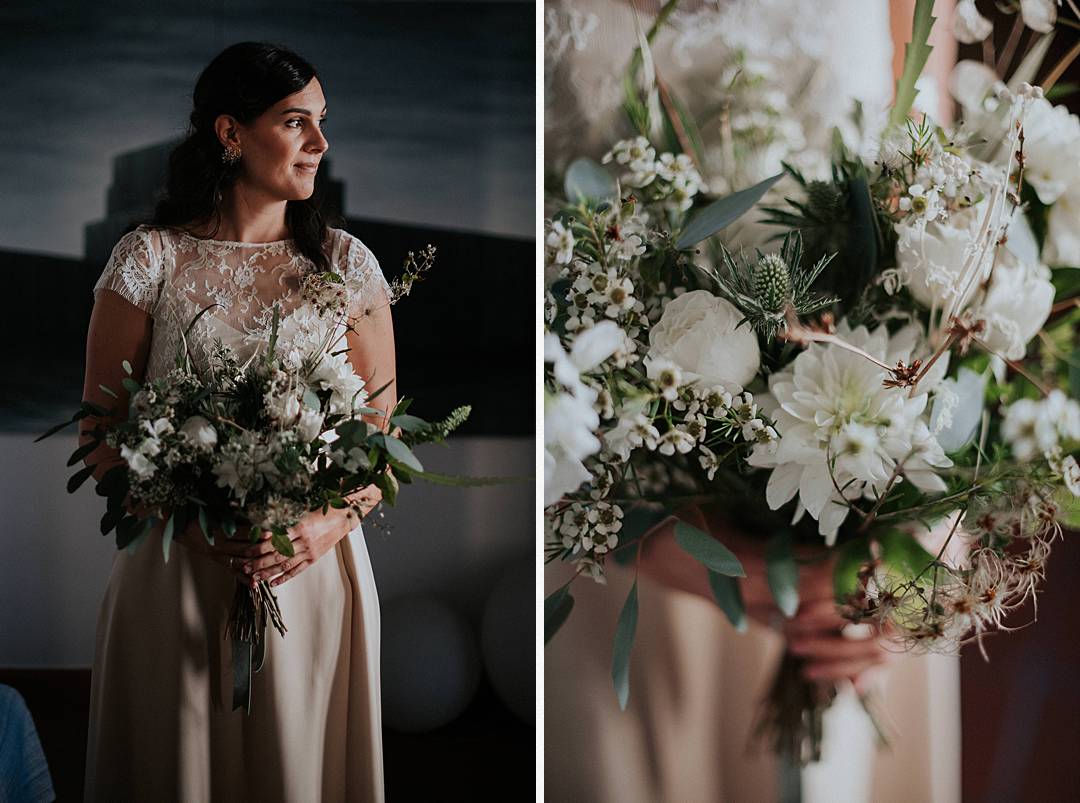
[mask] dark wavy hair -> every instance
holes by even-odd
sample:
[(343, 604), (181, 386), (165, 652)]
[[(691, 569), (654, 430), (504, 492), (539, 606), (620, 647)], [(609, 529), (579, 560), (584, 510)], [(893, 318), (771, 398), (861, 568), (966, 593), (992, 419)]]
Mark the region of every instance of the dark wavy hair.
[[(222, 162), (223, 147), (214, 132), (214, 122), (220, 114), (227, 114), (247, 125), (280, 100), (306, 87), (318, 75), (311, 64), (287, 48), (266, 42), (241, 42), (227, 48), (214, 58), (198, 77), (193, 93), (193, 108), (186, 138), (171, 152), (164, 190), (147, 224), (183, 230), (195, 223), (212, 223), (211, 238), (220, 227), (223, 192), (238, 176), (239, 168)], [(339, 218), (328, 221), (321, 207), (325, 188), (325, 174), (322, 162), (316, 176), (314, 194), (307, 200), (288, 200), (286, 207), (286, 223), (299, 250), (321, 271), (330, 270), (329, 258), (323, 250), (329, 224), (343, 225)]]

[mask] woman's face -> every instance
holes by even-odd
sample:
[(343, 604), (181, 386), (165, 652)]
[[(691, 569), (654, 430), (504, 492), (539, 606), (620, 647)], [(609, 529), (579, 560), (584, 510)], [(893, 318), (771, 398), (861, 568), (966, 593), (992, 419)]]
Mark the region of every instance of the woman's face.
[(320, 128), (326, 114), (326, 103), (318, 78), (313, 78), (305, 88), (281, 100), (248, 125), (239, 125), (240, 148), (242, 153), (240, 180), (275, 199), (284, 200), (301, 200), (309, 198), (313, 193), (317, 168), (329, 145)]

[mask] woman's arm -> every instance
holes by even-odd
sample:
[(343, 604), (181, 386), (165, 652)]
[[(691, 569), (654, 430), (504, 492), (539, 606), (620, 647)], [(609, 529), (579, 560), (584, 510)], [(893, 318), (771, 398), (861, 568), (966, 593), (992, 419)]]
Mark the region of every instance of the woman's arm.
[[(96, 294), (88, 331), (83, 394), (82, 398), (113, 412), (103, 419), (89, 418), (80, 421), (80, 446), (94, 440), (89, 432), (99, 425), (106, 428), (126, 420), (130, 395), (120, 382), (126, 375), (121, 365), (126, 359), (132, 367), (132, 378), (141, 383), (144, 378), (152, 335), (153, 321), (151, 315), (130, 302), (114, 290), (101, 288)], [(93, 476), (98, 482), (111, 467), (124, 463), (118, 451), (104, 443), (84, 458), (86, 466), (95, 465)], [(101, 384), (115, 392), (118, 398), (114, 399), (101, 389)]]

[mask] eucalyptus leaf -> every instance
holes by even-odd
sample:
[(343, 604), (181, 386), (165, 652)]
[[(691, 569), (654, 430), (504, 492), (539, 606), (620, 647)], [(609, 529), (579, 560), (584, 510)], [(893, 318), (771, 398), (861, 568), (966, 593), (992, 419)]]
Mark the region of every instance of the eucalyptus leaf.
[(116, 400), (120, 397), (114, 391), (103, 384), (99, 384), (98, 388)]
[(544, 599), (544, 618), (545, 646), (566, 621), (574, 605), (574, 599), (570, 593), (570, 582), (568, 582)]
[(725, 228), (748, 212), (764, 195), (767, 191), (786, 174), (781, 172), (746, 189), (734, 193), (718, 200), (705, 207), (691, 219), (677, 239), (676, 246), (679, 250), (685, 250), (708, 238)]
[(778, 607), (785, 617), (792, 618), (795, 614), (799, 605), (798, 576), (798, 567), (794, 557), (792, 540), (789, 533), (781, 532), (770, 539), (767, 545), (765, 556), (767, 581), (773, 597)]
[(101, 445), (99, 439), (85, 444), (84, 444), (74, 451), (68, 460), (67, 466), (70, 467), (81, 461), (95, 450)]
[(737, 557), (714, 537), (703, 531), (683, 521), (679, 521), (675, 527), (675, 540), (680, 547), (712, 571), (731, 577), (745, 577), (745, 572)]
[(637, 583), (636, 578), (621, 611), (617, 624), (613, 649), (612, 677), (621, 710), (625, 710), (628, 702), (630, 661), (638, 617), (638, 600)]
[(67, 489), (68, 493), (74, 493), (92, 474), (97, 465), (91, 465), (83, 468), (78, 471), (68, 480)]
[(575, 203), (585, 201), (598, 202), (617, 199), (617, 185), (614, 178), (603, 166), (591, 159), (583, 157), (572, 162), (567, 171), (564, 182), (565, 195), (570, 202)]
[(295, 553), (293, 544), (287, 533), (280, 530), (273, 530), (271, 537), (271, 542), (277, 552), (287, 557), (294, 557)]
[(390, 420), (391, 426), (398, 427), (407, 432), (415, 432), (424, 430), (429, 426), (427, 421), (412, 415), (403, 414), (393, 416)]
[(872, 558), (868, 543), (864, 536), (843, 544), (835, 550), (836, 558), (834, 563), (833, 578), (834, 596), (838, 604), (844, 604), (858, 589), (858, 576), (864, 565), (869, 562)]
[(126, 374), (130, 376), (134, 373), (131, 365), (128, 360), (122, 360), (122, 367)]
[(121, 381), (122, 386), (131, 393), (134, 394), (138, 392), (141, 388), (140, 384), (129, 377), (124, 377)]
[(205, 507), (199, 506), (198, 509), (198, 518), (201, 529), (207, 542), (211, 545), (215, 543), (214, 538), (211, 532), (211, 528), (208, 521)]
[(401, 441), (391, 436), (385, 436), (384, 440), (387, 451), (391, 457), (407, 466), (413, 471), (422, 472), (423, 466), (408, 447)]
[(173, 539), (176, 520), (176, 514), (174, 513), (168, 517), (162, 536), (162, 549), (165, 562), (167, 563), (169, 559), (170, 549), (171, 543)]
[(708, 575), (709, 582), (714, 598), (721, 609), (738, 632), (743, 633), (748, 629), (748, 622), (739, 584), (736, 578), (728, 576), (709, 570)]

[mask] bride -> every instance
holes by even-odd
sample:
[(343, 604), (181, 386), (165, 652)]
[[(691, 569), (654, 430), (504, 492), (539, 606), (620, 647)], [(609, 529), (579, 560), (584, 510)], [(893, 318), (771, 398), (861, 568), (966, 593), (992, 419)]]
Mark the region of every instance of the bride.
[[(383, 801), (379, 668), (379, 614), (376, 590), (359, 520), (347, 509), (308, 513), (289, 533), (296, 556), (287, 559), (272, 548), (267, 532), (259, 543), (230, 544), (221, 536), (210, 547), (195, 524), (175, 539), (185, 547), (163, 562), (158, 529), (140, 549), (116, 554), (99, 615), (93, 672), (85, 788), (87, 800), (122, 801), (148, 800)], [(137, 381), (150, 381), (170, 370), (183, 330), (203, 308), (215, 305), (186, 336), (197, 365), (220, 340), (244, 361), (265, 338), (276, 305), (285, 317), (303, 311), (299, 281), (309, 272), (335, 271), (357, 290), (350, 299), (349, 361), (360, 378), (384, 384), (395, 376), (394, 344), (387, 286), (374, 255), (354, 236), (328, 225), (319, 208), (316, 176), (329, 144), (322, 130), (328, 106), (314, 68), (291, 50), (249, 41), (228, 47), (204, 69), (194, 89), (190, 132), (170, 157), (166, 196), (157, 205), (154, 219), (122, 236), (95, 287), (95, 302), (88, 334), (84, 399), (126, 411), (129, 393), (108, 399), (99, 386), (121, 388), (121, 363), (127, 360)], [(236, 583), (252, 584), (271, 579), (290, 628), (285, 638), (268, 628), (265, 664), (252, 678), (250, 715), (231, 707), (232, 655), (223, 633)], [(120, 457), (104, 444), (86, 459), (99, 479)], [(371, 404), (389, 412), (397, 396), (392, 382)], [(352, 497), (366, 513), (381, 497), (371, 487)]]
[[(648, 537), (642, 559), (641, 605), (628, 710), (619, 711), (611, 681), (610, 646), (619, 609), (634, 578), (609, 562), (607, 589), (585, 582), (575, 584), (576, 610), (545, 650), (545, 791), (551, 801), (768, 801), (959, 800), (959, 680), (956, 660), (939, 656), (895, 656), (876, 640), (846, 638), (833, 605), (828, 566), (800, 571), (800, 611), (778, 631), (759, 548), (706, 509), (679, 514), (715, 535), (738, 555), (748, 574), (740, 585), (753, 623), (745, 634), (737, 634), (716, 606), (703, 569), (674, 543), (672, 519), (659, 525)], [(859, 133), (849, 120), (854, 100), (859, 100), (873, 130), (874, 115), (883, 115), (910, 31), (913, 1), (825, 0), (716, 0), (680, 3), (651, 45), (656, 71), (699, 119), (715, 113), (717, 98), (739, 73), (763, 77), (767, 89), (755, 99), (773, 133), (747, 158), (736, 161), (706, 138), (702, 176), (715, 195), (741, 189), (779, 170), (781, 158), (812, 174), (824, 164), (832, 128), (838, 125), (850, 143)], [(545, 47), (545, 157), (549, 171), (560, 172), (576, 156), (598, 157), (624, 134), (621, 76), (638, 41), (632, 4), (618, 0), (566, 0), (547, 4)], [(842, 690), (826, 717), (822, 760), (799, 773), (750, 743), (757, 712), (785, 646), (805, 658), (810, 676), (841, 682)], [(927, 70), (939, 85), (920, 85), (925, 107), (942, 120), (949, 119), (943, 83), (956, 52), (941, 42)], [(874, 686), (882, 691), (886, 725), (898, 735), (890, 749), (875, 749), (875, 731), (858, 703), (858, 694)], [(751, 223), (733, 234), (738, 243), (760, 246), (763, 229)], [(635, 3), (642, 31), (662, 12), (658, 3)], [(938, 0), (938, 30), (948, 29), (948, 8)], [(547, 578), (552, 591), (568, 579), (553, 569)], [(941, 110), (933, 106), (936, 87)]]

